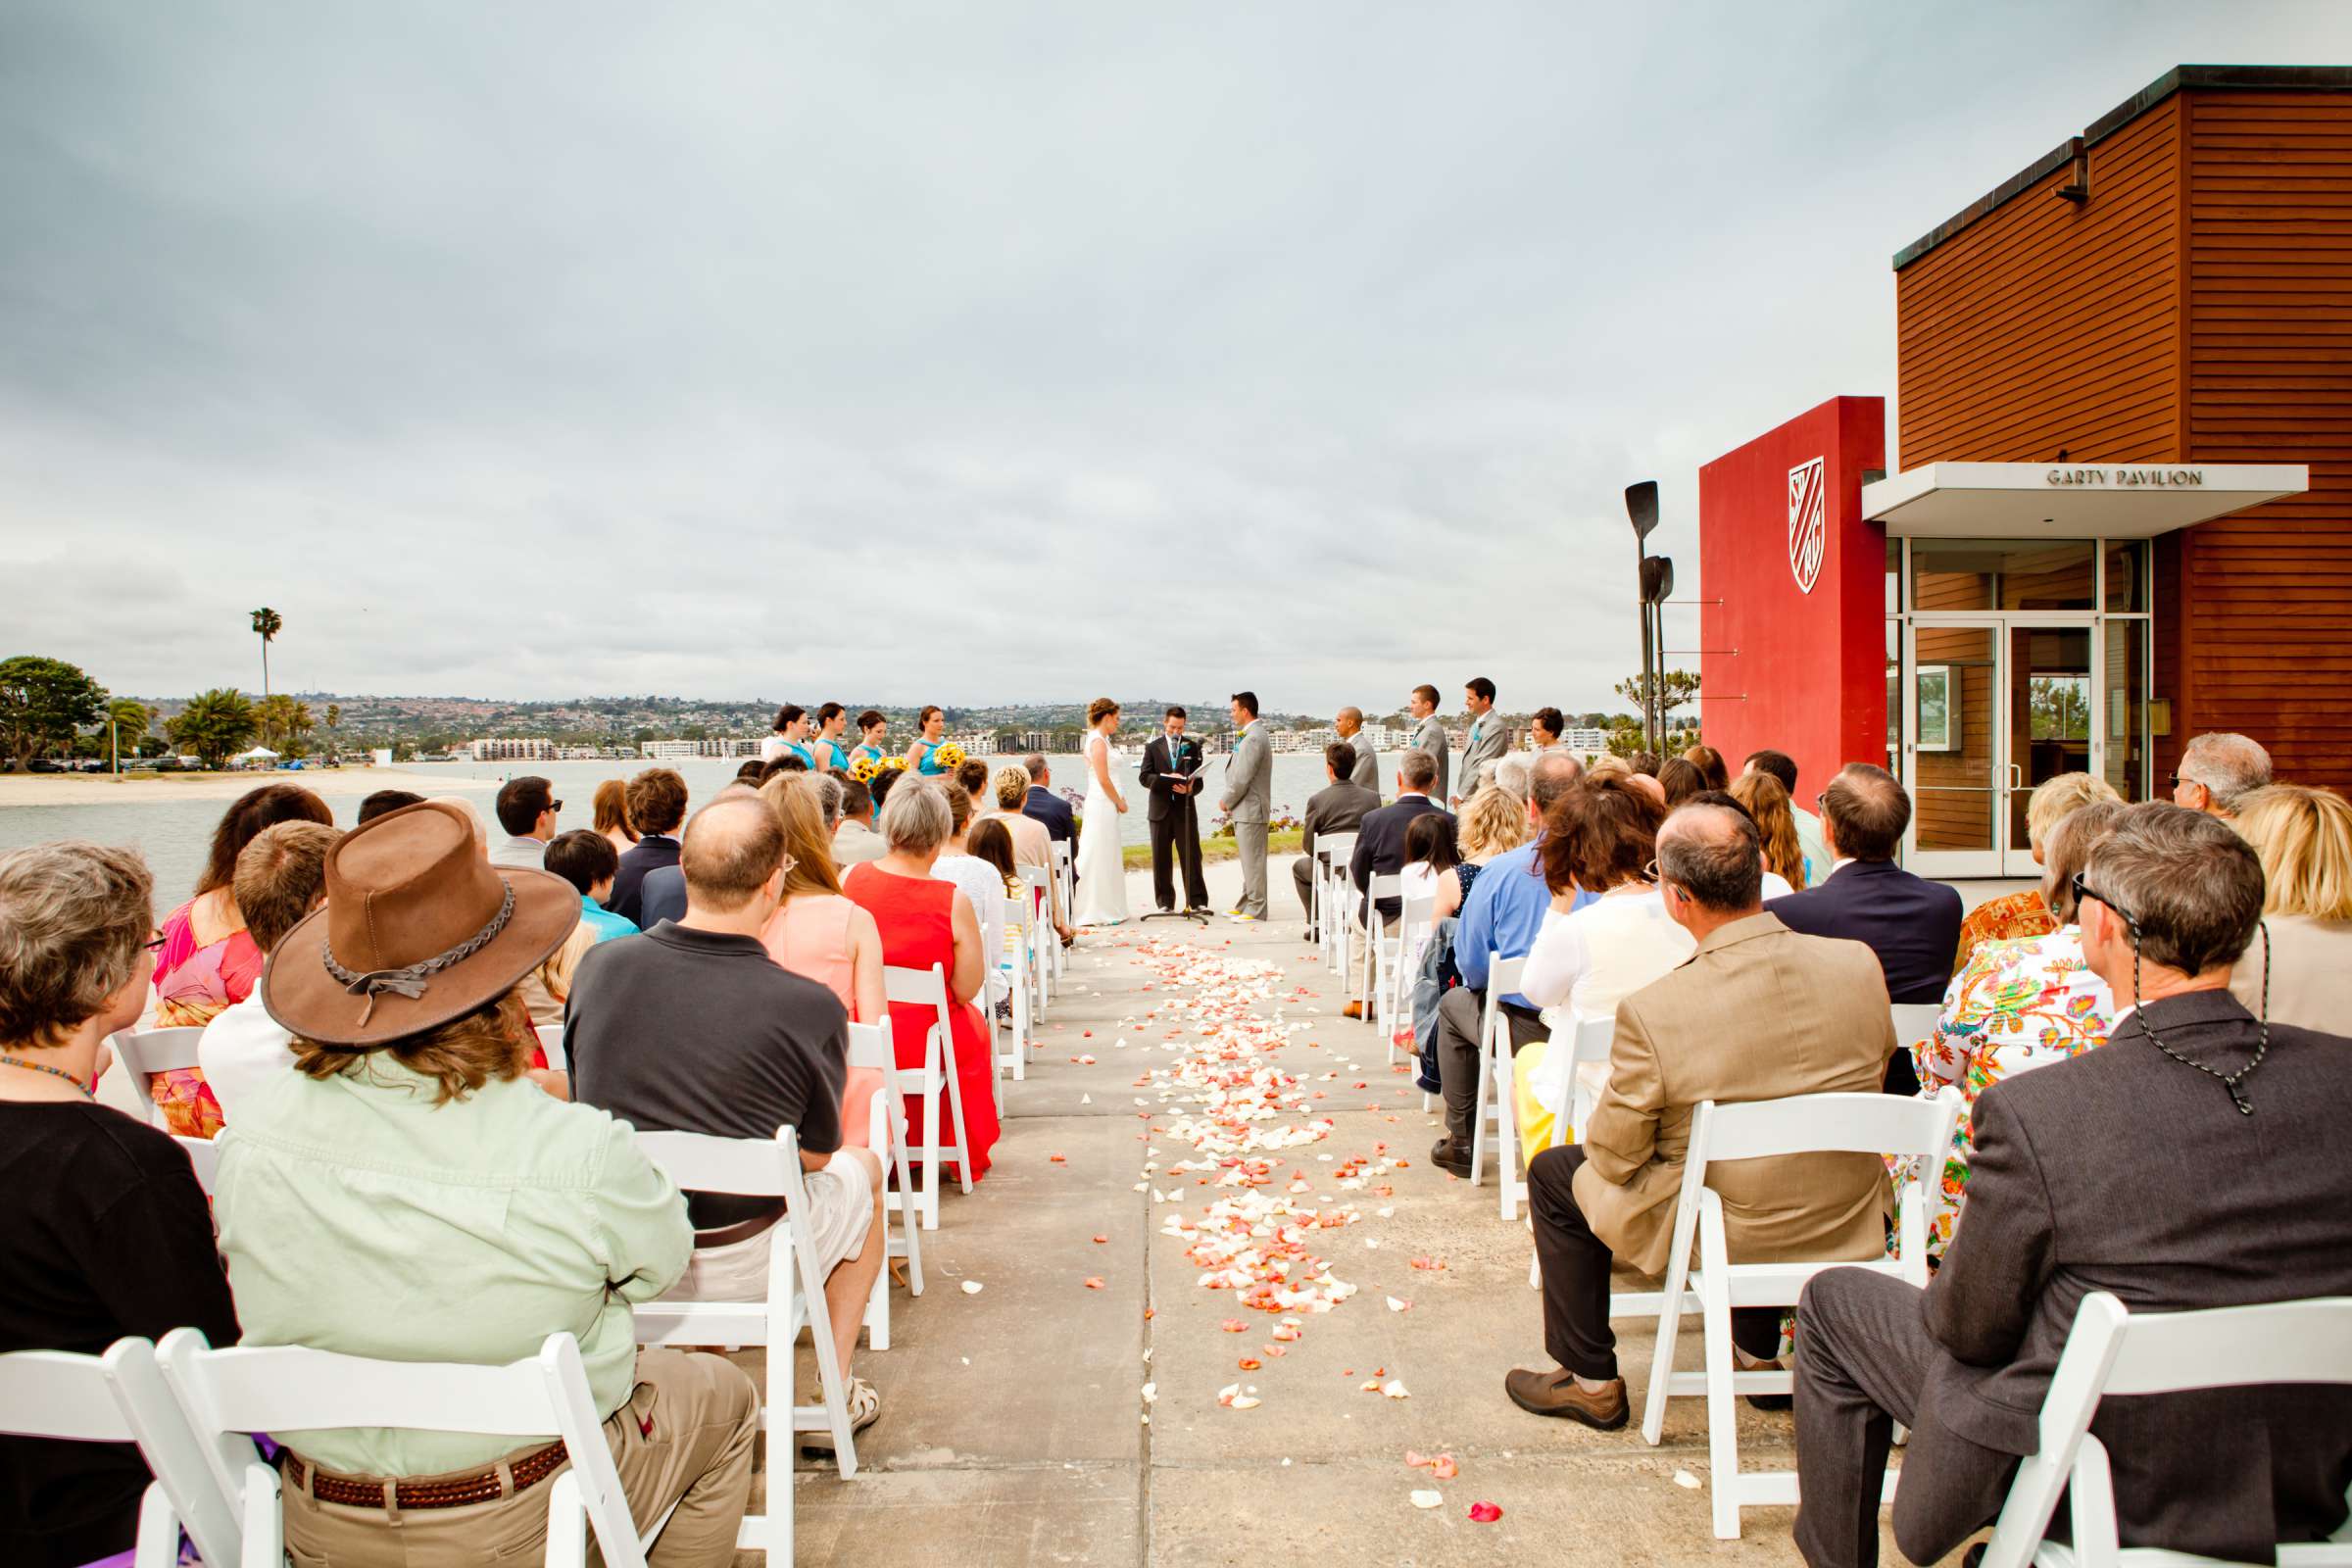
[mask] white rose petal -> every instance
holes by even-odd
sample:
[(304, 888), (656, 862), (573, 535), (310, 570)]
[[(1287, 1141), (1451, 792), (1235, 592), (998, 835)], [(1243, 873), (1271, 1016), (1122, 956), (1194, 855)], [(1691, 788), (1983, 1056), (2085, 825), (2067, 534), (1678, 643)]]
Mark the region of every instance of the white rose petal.
[(1433, 1509), (1442, 1505), (1444, 1498), (1442, 1492), (1434, 1490), (1414, 1490), (1409, 1494), (1409, 1499), (1416, 1508)]
[(983, 1284), (975, 1280), (963, 1280), (960, 1286), (961, 1291), (967, 1295), (978, 1295), (984, 1288)]

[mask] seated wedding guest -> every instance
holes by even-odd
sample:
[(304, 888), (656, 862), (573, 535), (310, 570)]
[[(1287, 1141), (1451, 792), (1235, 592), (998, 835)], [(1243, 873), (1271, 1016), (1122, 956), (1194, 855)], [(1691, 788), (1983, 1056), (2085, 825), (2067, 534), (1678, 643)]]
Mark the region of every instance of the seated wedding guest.
[(1366, 814), (1381, 808), (1379, 793), (1355, 781), (1357, 755), (1354, 746), (1339, 741), (1324, 747), (1327, 785), (1309, 798), (1302, 820), (1302, 834), (1299, 857), (1292, 865), (1295, 890), (1309, 920), (1306, 941), (1318, 941), (1318, 934), (1312, 927), (1315, 842), (1319, 836), (1358, 831)]
[[(1961, 918), (1961, 895), (1949, 885), (1926, 880), (1896, 865), (1894, 858), (1911, 816), (1911, 802), (1900, 784), (1881, 767), (1851, 762), (1835, 777), (1821, 796), (1825, 844), (1834, 860), (1830, 872), (1807, 889), (1771, 901), (1770, 908), (1791, 931), (1862, 941), (1877, 953), (1891, 1001), (1898, 1004), (1940, 1004), (1949, 980)], [(1912, 1096), (1920, 1090), (1908, 1053), (1899, 1053), (1888, 1065), (1886, 1092)]]
[[(2343, 1040), (2250, 1016), (2226, 988), (2260, 917), (2265, 879), (2254, 852), (2223, 824), (2166, 804), (2127, 807), (2091, 851), (2076, 912), (2084, 960), (2106, 983), (2119, 1009), (2106, 1047), (1992, 1085), (1978, 1098), (1966, 1218), (1925, 1293), (1889, 1276), (1834, 1268), (1811, 1278), (1796, 1313), (1795, 1424), (1800, 1494), (1795, 1542), (1811, 1565), (1872, 1565), (1879, 1555), (1883, 1479), (1894, 1422), (1910, 1427), (1904, 1481), (1892, 1503), (1892, 1539), (1910, 1561), (1938, 1562), (1998, 1513), (2020, 1457), (2037, 1448), (2037, 1413), (2081, 1303), (2091, 1291), (2113, 1293), (2133, 1315), (2352, 1295), (2345, 1216), (2352, 1213), (2352, 1161), (2317, 1152), (2339, 1146), (2352, 1109)], [(2109, 1455), (2121, 1544), (2240, 1562), (2272, 1561), (2275, 1543), (2324, 1541), (2346, 1520), (2345, 1475), (2352, 1472), (2352, 1388), (2271, 1386), (2103, 1400), (2090, 1426)]]
[[(969, 905), (955, 886), (931, 874), (954, 827), (951, 809), (940, 785), (906, 773), (886, 802), (878, 823), (890, 850), (882, 858), (853, 867), (844, 882), (844, 894), (875, 917), (887, 965), (922, 970), (943, 966), (949, 996), (950, 1033), (973, 1181), (985, 1175), (1000, 1128), (995, 1103), (993, 1031), (973, 1004), (995, 956), (982, 952), (981, 933)], [(893, 1046), (901, 1068), (919, 1069), (924, 1065), (926, 1036), (937, 1019), (923, 1004), (891, 1004)], [(910, 1143), (919, 1152), (931, 1115), (949, 1113), (922, 1095), (906, 1097)], [(953, 1142), (953, 1120), (941, 1123), (939, 1143)]]
[(804, 786), (811, 795), (819, 810), (822, 829), (829, 839), (843, 819), (849, 781), (846, 775), (829, 771), (806, 775)]
[(1761, 750), (1747, 756), (1743, 765), (1743, 773), (1765, 772), (1774, 777), (1789, 797), (1799, 839), (1806, 860), (1805, 887), (1816, 885), (1831, 871), (1832, 858), (1822, 839), (1820, 817), (1800, 804), (1797, 793), (1798, 768), (1792, 759), (1776, 750)]
[[(798, 1131), (809, 1211), (839, 1364), (848, 1373), (869, 1293), (884, 1261), (879, 1160), (865, 1148), (845, 1147), (843, 1109), (848, 1012), (829, 987), (774, 962), (764, 943), (793, 865), (781, 811), (797, 813), (802, 843), (822, 847), (808, 800), (798, 791), (779, 787), (771, 797), (715, 799), (688, 822), (681, 851), (689, 901), (684, 917), (589, 956), (582, 965), (565, 1025), (577, 1098), (643, 1131), (678, 1131), (765, 1140), (786, 1124)], [(696, 1229), (693, 1254), (671, 1297), (707, 1300), (756, 1300), (767, 1294), (770, 1230), (784, 1213), (776, 1200), (689, 1192), (688, 1212)], [(853, 1429), (862, 1429), (878, 1415), (879, 1396), (869, 1382), (852, 1377), (848, 1393)]]
[[(1400, 873), (1405, 863), (1405, 836), (1411, 822), (1420, 815), (1443, 811), (1429, 796), (1437, 781), (1436, 760), (1416, 747), (1399, 755), (1396, 800), (1362, 816), (1348, 872), (1354, 894), (1343, 914), (1349, 951), (1349, 973), (1360, 974), (1369, 960), (1368, 930), (1375, 915), (1385, 928), (1393, 928), (1400, 914), (1400, 901), (1396, 897), (1368, 900), (1371, 878)], [(1363, 1017), (1362, 1003), (1350, 999), (1342, 1011), (1351, 1020)]]
[[(333, 826), (332, 812), (318, 796), (298, 786), (279, 783), (259, 787), (233, 802), (216, 828), (195, 894), (162, 920), (153, 972), (155, 1003), (151, 1028), (200, 1027), (251, 994), (262, 968), (265, 951), (250, 935), (232, 887), (237, 858), (257, 835), (279, 822), (299, 821)], [(200, 1067), (150, 1074), (148, 1091), (170, 1133), (210, 1139), (219, 1131), (222, 1120), (219, 1102), (206, 1087)]]
[(1698, 768), (1707, 790), (1724, 791), (1729, 789), (1730, 783), (1726, 761), (1718, 751), (1703, 744), (1694, 744), (1682, 753), (1683, 759)]
[[(1525, 810), (1531, 839), (1491, 860), (1466, 891), (1454, 938), (1454, 960), (1463, 984), (1445, 993), (1439, 1004), (1436, 1050), (1446, 1100), (1446, 1133), (1432, 1150), (1431, 1160), (1458, 1177), (1468, 1175), (1471, 1120), (1476, 1111), (1482, 1022), (1492, 959), (1524, 958), (1530, 951), (1551, 902), (1539, 860), (1544, 815), (1584, 772), (1575, 756), (1559, 751), (1537, 759)], [(1516, 991), (1497, 998), (1513, 1054), (1546, 1034), (1539, 1009)]]
[(1723, 793), (1728, 794), (1758, 827), (1767, 871), (1786, 882), (1788, 892), (1808, 886), (1805, 858), (1788, 796), (1772, 774), (1758, 771), (1745, 773)]
[[(1695, 1105), (1877, 1089), (1895, 1041), (1875, 957), (1859, 944), (1799, 936), (1761, 906), (1761, 856), (1753, 825), (1729, 808), (1694, 805), (1670, 816), (1655, 841), (1666, 912), (1695, 940), (1692, 958), (1619, 1002), (1606, 1085), (1577, 1144), (1543, 1150), (1529, 1168), (1530, 1204), (1541, 1270), (1544, 1338), (1557, 1369), (1510, 1372), (1505, 1391), (1522, 1409), (1609, 1431), (1626, 1424), (1629, 1408), (1608, 1318), (1612, 1260), (1655, 1276), (1666, 1267)], [(1711, 1165), (1732, 1260), (1868, 1258), (1884, 1255), (1890, 1201), (1886, 1167), (1875, 1153), (1818, 1152)], [(1752, 1306), (1731, 1313), (1735, 1359), (1743, 1368), (1775, 1367), (1782, 1309)]]
[(601, 906), (600, 899), (608, 896), (618, 864), (609, 842), (593, 831), (576, 829), (561, 835), (548, 846), (543, 868), (563, 877), (582, 894), (581, 922), (557, 950), (519, 985), (533, 1026), (563, 1023), (573, 975), (582, 956), (597, 943), (637, 933), (636, 925)]
[(1585, 768), (1582, 776), (1591, 779), (1611, 775), (1622, 777), (1632, 777), (1634, 769), (1625, 758), (1604, 754), (1593, 759)]
[[(1689, 798), (1682, 805), (1710, 805), (1734, 810), (1757, 826), (1760, 844), (1765, 832), (1741, 797), (1731, 792), (1707, 790)], [(1769, 858), (1761, 880), (1762, 896), (1768, 903), (1795, 891), (1788, 881), (1771, 867)]]
[(874, 808), (874, 812), (877, 822), (890, 791), (900, 779), (906, 776), (905, 769), (886, 767), (867, 782)]
[(2228, 818), (2234, 817), (2244, 797), (2272, 783), (2272, 761), (2266, 749), (2247, 736), (2231, 733), (2208, 733), (2196, 736), (2187, 743), (2172, 776), (2173, 802), (2184, 808)]
[(1704, 775), (1694, 764), (1680, 757), (1672, 757), (1663, 760), (1654, 775), (1663, 792), (1666, 806), (1669, 809), (1687, 803), (1693, 797), (1709, 788)]
[[(948, 782), (942, 786), (951, 809), (952, 826), (950, 837), (933, 868), (933, 876), (954, 883), (965, 897), (977, 923), (984, 928), (1002, 921), (1002, 878), (995, 868), (969, 852), (968, 834), (975, 822), (972, 799), (958, 782)], [(991, 1006), (1005, 994), (1008, 982), (994, 963), (992, 953), (987, 975), (987, 1002)]]
[[(1455, 822), (1446, 812), (1420, 812), (1407, 827), (1403, 852), (1404, 864), (1400, 872), (1402, 897), (1408, 900), (1428, 896), (1434, 905), (1447, 885), (1458, 888), (1459, 880), (1447, 881), (1464, 863), (1460, 851), (1467, 827), (1458, 830)], [(1512, 818), (1523, 819), (1523, 809), (1513, 807)], [(1465, 806), (1464, 819), (1478, 800)], [(1501, 796), (1500, 791), (1480, 793)]]
[(1662, 809), (1667, 808), (1668, 800), (1666, 791), (1657, 778), (1648, 773), (1635, 772), (1628, 775), (1629, 785), (1648, 795)]
[[(648, 869), (639, 890), (640, 907), (637, 919), (643, 929), (651, 929), (664, 920), (682, 919), (689, 904), (683, 868), (676, 864)], [(788, 753), (763, 769), (762, 781), (782, 776), (793, 788), (814, 789), (822, 775), (813, 774), (797, 755)], [(757, 787), (739, 776), (725, 785), (714, 799), (724, 799), (733, 794), (757, 793)]]
[[(2104, 1045), (2115, 1006), (2106, 984), (2084, 961), (2071, 883), (2125, 808), (2118, 801), (2088, 801), (2044, 830), (2041, 847), (2044, 875), (2037, 895), (2044, 899), (2054, 926), (2048, 934), (1983, 943), (1949, 987), (1935, 1034), (1918, 1043), (1898, 1040), (1898, 1049), (1910, 1049), (1924, 1095), (1934, 1095), (1949, 1084), (1959, 1089), (1968, 1108), (1989, 1085)], [(1940, 1195), (1928, 1243), (1930, 1256), (1939, 1258), (1948, 1246), (1963, 1199), (1974, 1143), (1970, 1109), (1965, 1107), (1954, 1132), (1952, 1150), (1937, 1173)], [(1919, 1179), (1919, 1171), (1897, 1167), (1897, 1186)]]
[[(1526, 1157), (1565, 1138), (1571, 1129), (1558, 1123), (1557, 1110), (1574, 1102), (1574, 1034), (1582, 1021), (1614, 1018), (1618, 1003), (1689, 958), (1695, 945), (1690, 932), (1670, 917), (1652, 872), (1656, 836), (1667, 817), (1655, 802), (1621, 779), (1580, 780), (1548, 812), (1541, 863), (1551, 903), (1526, 960), (1522, 992), (1543, 1012), (1551, 1039), (1532, 1042), (1514, 1060), (1515, 1110)], [(1605, 1069), (1595, 1068), (1593, 1088)]]
[[(1452, 956), (1452, 937), (1457, 921), (1438, 916), (1431, 931), (1418, 946), (1403, 954), (1403, 969), (1411, 981), (1410, 1007), (1416, 1068), (1415, 1086), (1426, 1094), (1439, 1094), (1443, 1086), (1435, 1048), (1438, 1004), (1446, 991), (1461, 983)], [(1416, 816), (1406, 830), (1402, 886), (1408, 900), (1429, 891), (1433, 896), (1443, 888), (1460, 886), (1452, 874), (1463, 866), (1458, 834), (1448, 813), (1431, 811)]]
[[(728, 1564), (751, 1484), (759, 1403), (751, 1378), (720, 1356), (637, 1348), (633, 1307), (666, 1291), (685, 1267), (693, 1238), (677, 1189), (609, 1113), (543, 1095), (526, 1077), (530, 1034), (514, 986), (577, 925), (580, 897), (568, 882), (540, 870), (492, 868), (471, 847), (469, 825), (450, 806), (432, 801), (347, 833), (327, 858), (328, 904), (280, 942), (263, 984), (269, 1009), (295, 1035), (295, 1076), (245, 1107), (222, 1146), (215, 1210), (248, 1346), (293, 1345), (380, 1359), (499, 1365), (533, 1356), (551, 1332), (574, 1333), (632, 1517), (648, 1528), (675, 1503), (661, 1543), (670, 1561)], [(286, 1541), (295, 1562), (475, 1562), (493, 1542), (502, 1555), (535, 1559), (548, 1518), (547, 1485), (565, 1460), (553, 1435), (522, 1439), (409, 1429), (280, 1430)]]
[[(282, 822), (262, 832), (239, 855), (231, 887), (251, 938), (266, 955), (323, 900), (326, 858), (341, 835), (333, 828), (312, 822)], [(224, 1123), (237, 1115), (241, 1106), (288, 1075), (293, 1063), (290, 1033), (269, 1014), (259, 989), (222, 1011), (206, 1024), (199, 1040), (199, 1064)]]
[(989, 815), (1003, 825), (1010, 834), (1016, 865), (1034, 867), (1049, 872), (1045, 913), (1056, 936), (1066, 944), (1074, 939), (1075, 931), (1068, 921), (1060, 879), (1054, 876), (1053, 838), (1047, 823), (1026, 810), (1032, 794), (1031, 776), (1025, 766), (1010, 764), (999, 769), (993, 781), (996, 809)]
[(1515, 797), (1523, 807), (1528, 795), (1534, 755), (1526, 753), (1511, 753), (1485, 765), (1482, 788), (1491, 787), (1504, 791)]
[(593, 796), (592, 808), (593, 814), (592, 829), (610, 842), (617, 855), (624, 854), (638, 842), (640, 836), (629, 820), (626, 799), (626, 784), (620, 779), (609, 779), (598, 784)]
[(869, 709), (858, 713), (856, 722), (858, 733), (858, 742), (849, 750), (849, 762), (853, 765), (859, 760), (866, 760), (878, 766), (887, 760), (889, 754), (887, 747), (887, 719), (880, 711)]
[(2249, 1010), (2297, 1027), (2352, 1035), (2352, 807), (2332, 791), (2276, 784), (2244, 797), (2232, 824), (2254, 849), (2266, 875), (2264, 913), (2253, 942), (2233, 969), (2230, 990)]
[[(2057, 928), (2040, 887), (1988, 900), (1968, 913), (1960, 929), (1954, 968), (1955, 973), (1966, 967), (1976, 950), (1985, 942), (2046, 935)], [(2029, 845), (2035, 865), (2046, 866), (2044, 839), (2056, 823), (2083, 805), (2096, 801), (2117, 801), (2118, 794), (2104, 779), (2081, 771), (2058, 774), (2037, 785), (2028, 800), (2027, 818)]]
[(642, 882), (653, 869), (677, 865), (681, 854), (677, 833), (685, 818), (688, 795), (684, 778), (671, 768), (658, 767), (642, 770), (628, 781), (626, 795), (627, 820), (639, 838), (620, 857), (609, 908), (643, 928)]
[(1564, 716), (1559, 709), (1547, 706), (1539, 709), (1531, 715), (1530, 730), (1530, 745), (1532, 750), (1540, 754), (1563, 748)]
[(865, 783), (853, 780), (844, 786), (841, 818), (832, 835), (832, 856), (836, 865), (843, 868), (879, 858), (887, 852), (887, 847), (872, 827), (876, 799)]
[(1052, 792), (1050, 766), (1044, 754), (1032, 753), (1023, 760), (1023, 765), (1030, 778), (1030, 786), (1023, 805), (1024, 813), (1043, 823), (1054, 842), (1070, 845), (1073, 856), (1075, 852), (1075, 825), (1073, 808)]
[(1497, 788), (1479, 791), (1463, 806), (1455, 835), (1457, 855), (1453, 863), (1437, 874), (1436, 916), (1442, 920), (1458, 915), (1480, 873), (1495, 859), (1526, 843), (1535, 834), (1526, 797)]
[(769, 772), (769, 764), (758, 759), (751, 759), (740, 765), (735, 776), (736, 780), (747, 783), (755, 788), (765, 779)]
[[(1026, 897), (1027, 887), (1018, 870), (1010, 832), (1005, 819), (991, 814), (974, 822), (967, 835), (968, 853), (997, 871), (1004, 897), (1016, 900)], [(1019, 981), (1015, 960), (1018, 951), (1018, 935), (1007, 918), (988, 989), (1000, 1018), (1010, 1019), (1012, 987)]]
[[(132, 851), (61, 840), (0, 855), (0, 1171), (15, 1213), (0, 1231), (0, 1352), (41, 1349), (99, 1355), (124, 1335), (159, 1339), (172, 1328), (193, 1323), (215, 1344), (235, 1344), (239, 1321), (215, 1248), (207, 1200), (182, 1151), (166, 1134), (95, 1102), (98, 1057), (107, 1035), (135, 1024), (144, 1005), (151, 963), (152, 883), (144, 862)], [(36, 1568), (129, 1560), (148, 1472), (134, 1446), (0, 1436), (0, 1562)]]
[(447, 806), (457, 811), (469, 825), (477, 853), (487, 859), (491, 851), (487, 824), (475, 803), (469, 797), (456, 794), (445, 794), (428, 798), (433, 802)]
[(986, 761), (978, 758), (968, 757), (954, 769), (954, 782), (963, 788), (977, 810), (982, 803), (993, 799), (990, 770)]
[(364, 799), (359, 808), (355, 825), (363, 825), (380, 816), (408, 806), (420, 803), (425, 797), (410, 791), (387, 789), (373, 792)]
[[(828, 988), (854, 1023), (877, 1023), (885, 1017), (881, 937), (870, 915), (841, 893), (839, 875), (808, 790), (788, 781), (771, 781), (760, 794), (780, 821), (785, 839), (786, 863), (780, 906), (761, 929), (760, 941), (771, 958), (782, 967)], [(871, 1102), (882, 1086), (879, 1070), (849, 1067), (841, 1100), (844, 1142), (868, 1148)]]
[(778, 773), (798, 773), (805, 774), (810, 771), (810, 765), (804, 755), (788, 751), (774, 758), (763, 766), (761, 780)]
[(492, 847), (488, 858), (494, 865), (542, 868), (546, 844), (555, 837), (562, 802), (554, 798), (549, 779), (525, 774), (506, 781), (495, 798), (494, 812), (507, 837)]
[(1647, 751), (1639, 751), (1626, 760), (1636, 774), (1657, 778), (1663, 760), (1660, 754)]

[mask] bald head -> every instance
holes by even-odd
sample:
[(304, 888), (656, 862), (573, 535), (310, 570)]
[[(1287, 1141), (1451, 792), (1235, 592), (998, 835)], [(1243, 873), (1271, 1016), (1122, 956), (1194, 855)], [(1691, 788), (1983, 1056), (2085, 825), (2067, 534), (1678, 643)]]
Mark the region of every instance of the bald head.
[(1842, 858), (1869, 862), (1893, 860), (1912, 816), (1911, 801), (1900, 783), (1886, 770), (1870, 763), (1849, 763), (1835, 776), (1819, 801), (1835, 853)]
[(1743, 812), (1723, 806), (1691, 804), (1675, 810), (1667, 819), (1656, 839), (1656, 854), (1661, 879), (1678, 887), (1688, 899), (1714, 916), (1755, 913), (1761, 906), (1762, 858), (1757, 828)]
[(1338, 710), (1335, 719), (1335, 728), (1343, 740), (1351, 736), (1361, 729), (1363, 718), (1360, 709), (1349, 705)]
[(776, 812), (758, 794), (724, 794), (695, 813), (686, 826), (680, 859), (691, 910), (731, 913), (750, 904), (780, 869), (785, 853), (784, 832)]
[(1557, 801), (1563, 797), (1583, 772), (1581, 760), (1565, 753), (1545, 753), (1536, 759), (1530, 774), (1528, 787), (1531, 809), (1539, 818)]

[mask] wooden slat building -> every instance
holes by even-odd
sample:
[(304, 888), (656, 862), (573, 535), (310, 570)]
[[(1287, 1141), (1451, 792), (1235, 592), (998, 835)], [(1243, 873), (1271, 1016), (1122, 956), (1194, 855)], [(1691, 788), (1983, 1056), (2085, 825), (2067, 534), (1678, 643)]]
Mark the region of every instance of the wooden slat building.
[(1895, 257), (1899, 358), (1896, 466), (1909, 470), (1939, 463), (2297, 464), (2309, 466), (2307, 490), (2153, 539), (2152, 697), (2171, 710), (2152, 736), (2155, 791), (2188, 736), (2207, 730), (2242, 730), (2271, 747), (2279, 777), (2352, 787), (2352, 69), (2181, 66)]

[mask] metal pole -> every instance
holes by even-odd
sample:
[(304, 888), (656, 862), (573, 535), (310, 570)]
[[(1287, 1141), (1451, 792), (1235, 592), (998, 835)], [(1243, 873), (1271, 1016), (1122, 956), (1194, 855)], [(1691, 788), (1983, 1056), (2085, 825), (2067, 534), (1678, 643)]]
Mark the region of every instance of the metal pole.
[(1651, 612), (1643, 587), (1642, 564), (1646, 560), (1645, 541), (1637, 536), (1637, 593), (1642, 634), (1642, 661), (1640, 686), (1641, 716), (1644, 750), (1654, 749), (1651, 739), (1651, 700), (1653, 685), (1650, 674), (1653, 650)]

